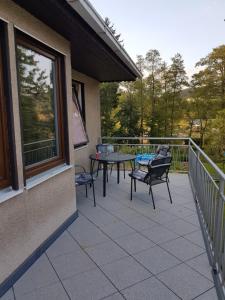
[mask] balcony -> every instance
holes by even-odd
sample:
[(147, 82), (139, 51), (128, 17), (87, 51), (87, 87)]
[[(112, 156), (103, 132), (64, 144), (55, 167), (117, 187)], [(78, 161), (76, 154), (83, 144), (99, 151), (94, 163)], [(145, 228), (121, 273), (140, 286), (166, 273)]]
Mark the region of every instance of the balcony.
[[(193, 141), (189, 140), (184, 143), (172, 144), (173, 164), (173, 170), (170, 174), (170, 187), (174, 204), (170, 204), (166, 186), (161, 185), (153, 187), (156, 209), (154, 211), (147, 186), (137, 183), (137, 191), (133, 196), (133, 201), (129, 201), (130, 181), (128, 175), (117, 185), (116, 172), (112, 172), (107, 185), (107, 197), (102, 196), (102, 173), (96, 178), (96, 197), (97, 207), (93, 207), (93, 201), (91, 188), (86, 199), (84, 187), (78, 187), (77, 192), (77, 204), (79, 211), (79, 217), (48, 249), (15, 284), (2, 299), (24, 300), (29, 299), (77, 299), (81, 300), (96, 299), (118, 300), (127, 299), (137, 300), (142, 299), (182, 299), (211, 300), (218, 299), (215, 285), (222, 298), (224, 263), (224, 209), (224, 176)], [(156, 147), (151, 144), (124, 143), (112, 142), (116, 144), (118, 150), (133, 152), (138, 150), (145, 152), (145, 147)], [(216, 175), (211, 175), (204, 166), (206, 160), (214, 169)]]

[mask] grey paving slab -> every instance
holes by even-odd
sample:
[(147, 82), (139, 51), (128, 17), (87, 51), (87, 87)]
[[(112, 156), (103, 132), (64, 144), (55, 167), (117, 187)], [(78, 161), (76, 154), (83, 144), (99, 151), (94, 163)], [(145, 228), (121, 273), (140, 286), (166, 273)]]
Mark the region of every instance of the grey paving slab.
[(103, 274), (99, 269), (95, 269), (90, 271), (82, 273), (76, 276), (71, 277), (65, 280), (63, 280), (63, 284), (72, 300), (98, 300), (113, 294), (113, 293), (118, 292), (117, 291), (110, 282)]
[(188, 216), (193, 215), (193, 211), (188, 208), (187, 208), (182, 205), (178, 205), (176, 206), (175, 206), (168, 208), (170, 209), (166, 208), (165, 211), (175, 215), (180, 218), (183, 218)]
[(206, 253), (204, 253), (186, 262), (187, 266), (188, 265), (206, 277), (210, 280), (213, 281), (212, 274), (212, 267), (210, 267), (208, 257)]
[(119, 221), (112, 224), (109, 224), (107, 225), (103, 228), (102, 229), (107, 235), (113, 239), (119, 238), (119, 237), (127, 235), (133, 233), (135, 233), (136, 232), (127, 225), (121, 221)]
[(79, 245), (78, 245), (67, 231), (65, 231), (47, 250), (46, 252), (49, 258), (53, 258), (58, 256), (61, 255), (76, 251), (79, 251), (80, 249)]
[(167, 229), (169, 229), (179, 235), (182, 236), (187, 234), (198, 230), (199, 229), (195, 226), (183, 220), (179, 219), (180, 220), (177, 220), (164, 224)]
[(139, 264), (131, 257), (126, 257), (124, 258), (119, 260), (113, 263), (105, 265), (101, 268), (103, 271), (111, 280), (119, 290), (123, 289), (134, 284), (143, 280), (151, 276), (151, 274)]
[(185, 239), (187, 239), (193, 243), (203, 248), (204, 249), (205, 249), (205, 245), (201, 230), (197, 231), (191, 233), (184, 236)]
[(200, 225), (198, 217), (196, 214), (194, 214), (183, 218), (184, 220), (194, 225), (199, 228), (200, 228)]
[(151, 240), (155, 243), (157, 244), (165, 242), (171, 240), (173, 240), (179, 237), (180, 236), (171, 231), (166, 229), (166, 228), (160, 225), (156, 226), (155, 226), (149, 229), (145, 230), (142, 231), (142, 234)]
[(205, 252), (206, 251), (202, 248), (190, 242), (182, 237), (178, 238), (178, 239), (161, 244), (162, 249), (163, 248), (182, 261), (188, 260), (201, 254)]
[(80, 221), (80, 216), (77, 221), (81, 223), (76, 224), (76, 220), (68, 229), (68, 230), (80, 245), (83, 248), (87, 248), (97, 244), (105, 242), (109, 240), (107, 236), (101, 232), (98, 228), (88, 221), (83, 217), (82, 216), (82, 221)]
[(47, 255), (42, 255), (29, 269), (15, 284), (14, 286), (14, 290), (17, 297), (22, 297), (22, 295), (32, 292), (36, 289), (46, 287), (58, 282), (59, 280), (54, 270), (48, 260), (46, 256)]
[(157, 226), (158, 224), (144, 216), (140, 216), (127, 220), (124, 221), (124, 222), (134, 229), (138, 231), (141, 231), (146, 229), (151, 228), (154, 226)]
[(181, 264), (158, 275), (157, 276), (166, 286), (170, 288), (173, 292), (184, 300), (189, 300), (194, 298), (198, 296), (209, 289), (213, 286), (213, 283), (189, 267), (184, 264)]
[(92, 261), (82, 250), (68, 253), (52, 258), (50, 258), (52, 264), (54, 268), (61, 280), (86, 271), (89, 270), (96, 268), (96, 266)]
[(195, 298), (195, 300), (217, 300), (219, 299), (217, 295), (216, 290), (217, 289), (213, 288), (208, 291), (199, 296), (200, 297)]
[(118, 244), (130, 254), (133, 254), (150, 248), (155, 246), (155, 243), (144, 237), (138, 233), (133, 233), (135, 234), (130, 234), (126, 236), (121, 237), (115, 240)]
[(157, 206), (156, 209), (153, 213), (152, 209), (151, 212), (147, 212), (145, 209), (143, 212), (144, 215), (145, 213), (145, 216), (150, 218), (153, 221), (160, 224), (163, 224), (177, 220), (178, 220), (179, 217), (170, 213), (167, 212), (163, 210), (159, 210), (159, 209)]
[(165, 286), (157, 279), (155, 277), (151, 277), (153, 278), (148, 279), (122, 291), (123, 294), (127, 300), (175, 300), (179, 299), (174, 293)]
[(171, 255), (167, 252), (161, 248), (157, 246), (156, 246), (141, 252), (133, 256), (138, 260), (138, 261), (148, 269), (151, 273), (156, 274), (157, 274), (170, 268), (181, 263), (178, 259)]
[(124, 298), (120, 295), (122, 294), (117, 293), (108, 297), (104, 298), (104, 300), (124, 300)]
[(1, 298), (0, 296), (0, 300), (15, 300), (13, 291), (12, 290), (11, 288), (10, 290), (8, 290)]
[(55, 283), (55, 284), (45, 287), (37, 289), (36, 288), (33, 292), (21, 295), (17, 295), (16, 293), (16, 300), (69, 300), (69, 298), (64, 289), (61, 283)]
[(114, 211), (114, 215), (115, 215), (123, 221), (125, 221), (125, 222), (141, 216), (139, 213), (132, 209), (128, 207), (123, 207), (122, 209), (115, 212)]
[(90, 256), (95, 262), (97, 264), (100, 266), (105, 264), (110, 263), (123, 257), (127, 256), (128, 254), (118, 246), (112, 241), (108, 241), (110, 242), (103, 243), (87, 249), (87, 252)]

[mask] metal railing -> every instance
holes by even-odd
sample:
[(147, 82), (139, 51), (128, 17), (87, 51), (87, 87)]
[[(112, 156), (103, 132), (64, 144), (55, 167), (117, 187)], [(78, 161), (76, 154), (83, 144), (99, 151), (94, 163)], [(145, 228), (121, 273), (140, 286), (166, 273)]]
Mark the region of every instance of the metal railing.
[(108, 143), (113, 144), (115, 151), (133, 154), (155, 153), (157, 148), (159, 144), (170, 144), (170, 151), (173, 158), (171, 168), (172, 171), (181, 172), (188, 172), (188, 156), (189, 138), (151, 138), (147, 137), (142, 138), (134, 137), (102, 137), (102, 143)]
[(49, 160), (57, 155), (57, 151), (56, 140), (54, 139), (45, 139), (47, 140), (42, 140), (34, 142), (24, 144), (24, 154), (25, 166), (32, 165), (37, 163), (41, 161)]
[(127, 137), (102, 137), (102, 143), (110, 143), (114, 145), (115, 151), (120, 151), (134, 154), (155, 152), (156, 148), (159, 144), (169, 144), (171, 148), (171, 153), (173, 157), (173, 161), (172, 170), (182, 172), (188, 173), (197, 209), (210, 263), (212, 267), (214, 279), (217, 287), (217, 291), (220, 299), (225, 299), (225, 175), (218, 167), (194, 141), (190, 138), (141, 138), (137, 137), (133, 138)]

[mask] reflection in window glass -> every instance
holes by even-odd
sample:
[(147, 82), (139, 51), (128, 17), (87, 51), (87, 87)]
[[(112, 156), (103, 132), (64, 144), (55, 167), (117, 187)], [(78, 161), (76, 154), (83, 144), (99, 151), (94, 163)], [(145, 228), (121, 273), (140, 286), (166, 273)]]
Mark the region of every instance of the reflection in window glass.
[(56, 109), (57, 108), (55, 90), (55, 64), (53, 60), (30, 49), (18, 44), (17, 47), (17, 55), (19, 91), (21, 106), (23, 133), (24, 156), (25, 166), (30, 166), (45, 161), (49, 160), (57, 156), (59, 152), (58, 145), (57, 121), (56, 118), (57, 114)]

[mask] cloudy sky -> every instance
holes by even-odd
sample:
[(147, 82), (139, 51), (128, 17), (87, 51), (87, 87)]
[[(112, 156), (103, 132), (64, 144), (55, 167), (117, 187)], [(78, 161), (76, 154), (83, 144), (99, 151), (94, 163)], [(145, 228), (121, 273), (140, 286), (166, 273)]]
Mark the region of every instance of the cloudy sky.
[(136, 60), (136, 55), (140, 54), (145, 55), (149, 49), (158, 49), (163, 59), (169, 63), (171, 57), (177, 52), (181, 53), (184, 59), (188, 75), (192, 74), (194, 69), (195, 64), (200, 58), (205, 56), (214, 48), (225, 43), (225, 0), (131, 0), (89, 0), (98, 12), (103, 18), (107, 16), (114, 23), (118, 33), (121, 33), (125, 48), (134, 60)]

